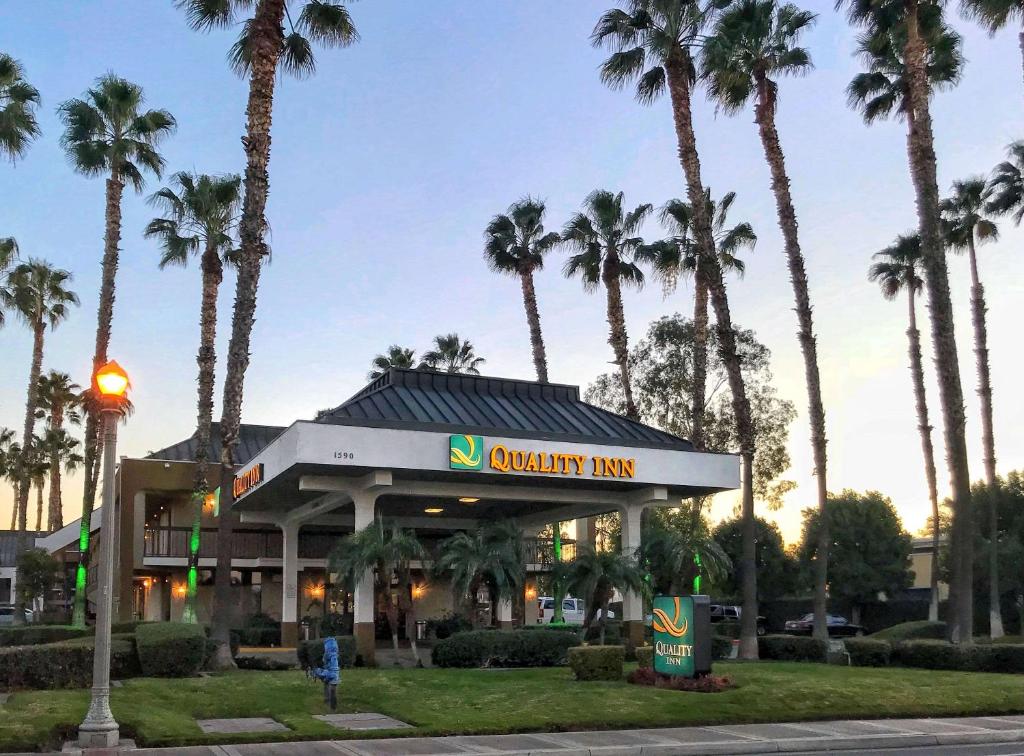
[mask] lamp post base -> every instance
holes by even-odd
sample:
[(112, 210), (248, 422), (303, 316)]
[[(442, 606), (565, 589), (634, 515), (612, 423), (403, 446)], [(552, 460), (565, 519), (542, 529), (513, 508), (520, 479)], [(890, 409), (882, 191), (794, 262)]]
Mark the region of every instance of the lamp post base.
[(114, 723), (110, 729), (91, 729), (90, 725), (84, 724), (79, 727), (77, 745), (81, 748), (114, 748), (118, 746), (120, 741), (118, 724)]
[(79, 727), (77, 744), (82, 748), (116, 748), (119, 744), (119, 726), (112, 714), (109, 707), (109, 690), (102, 689), (93, 689), (93, 695), (89, 710), (84, 720)]

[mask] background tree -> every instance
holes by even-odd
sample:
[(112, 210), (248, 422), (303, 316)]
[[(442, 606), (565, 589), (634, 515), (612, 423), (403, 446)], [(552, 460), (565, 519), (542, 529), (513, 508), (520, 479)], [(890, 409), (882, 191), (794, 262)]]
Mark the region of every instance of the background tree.
[(1007, 148), (1008, 160), (997, 165), (990, 180), (988, 188), (989, 195), (986, 210), (995, 215), (1011, 215), (1015, 225), (1019, 226), (1024, 215), (1024, 140), (1011, 143)]
[(932, 512), (932, 559), (929, 618), (933, 621), (938, 621), (939, 597), (939, 572), (938, 565), (940, 540), (938, 499), (935, 462), (926, 394), (920, 336), (916, 316), (916, 297), (923, 287), (920, 236), (914, 233), (897, 237), (895, 243), (874, 255), (876, 262), (869, 268), (869, 279), (878, 282), (886, 299), (893, 300), (906, 290), (908, 305), (908, 324), (907, 331), (909, 360), (926, 480)]
[(569, 592), (585, 598), (586, 612), (582, 633), (584, 638), (596, 619), (598, 623), (600, 645), (604, 645), (605, 641), (608, 607), (615, 590), (623, 593), (630, 591), (645, 596), (651, 592), (644, 578), (644, 574), (637, 564), (635, 555), (628, 555), (611, 551), (598, 552), (585, 545), (578, 550), (576, 559), (568, 565), (567, 584)]
[(410, 369), (415, 368), (415, 350), (402, 347), (396, 344), (391, 344), (385, 353), (376, 355), (371, 363), (372, 367), (367, 376), (368, 381), (373, 381), (382, 376), (391, 368)]
[[(1012, 21), (1024, 22), (1024, 0), (961, 0), (961, 8), (965, 15), (977, 21), (993, 35)], [(1018, 38), (1021, 51), (1024, 58), (1024, 30), (1018, 32)]]
[(63, 528), (62, 466), (70, 472), (83, 462), (79, 451), (79, 442), (68, 434), (65, 428), (65, 423), (77, 426), (81, 424), (81, 387), (72, 381), (67, 373), (52, 370), (40, 377), (38, 389), (39, 405), (47, 425), (44, 443), (50, 454), (48, 525), (50, 532)]
[[(998, 229), (995, 223), (986, 216), (987, 185), (984, 177), (976, 176), (969, 179), (954, 181), (951, 196), (942, 202), (945, 241), (950, 250), (968, 252), (971, 280), (971, 304), (981, 415), (983, 462), (986, 484), (995, 488), (997, 481), (993, 421), (993, 401), (990, 371), (984, 290), (978, 271), (976, 244), (998, 239)], [(994, 546), (990, 551), (989, 579), (990, 635), (996, 639), (1004, 634), (999, 602), (998, 551)], [(990, 508), (990, 528), (993, 534), (992, 543), (997, 545), (998, 519), (994, 501)]]
[(46, 460), (46, 467), (49, 477), (49, 501), (47, 511), (47, 531), (52, 532), (63, 527), (62, 479), (61, 470), (70, 474), (79, 469), (84, 459), (80, 452), (81, 442), (72, 436), (64, 428), (56, 429), (49, 426), (40, 440), (40, 446)]
[[(830, 496), (826, 512), (832, 541), (831, 550), (835, 557), (831, 574), (830, 593), (833, 599), (853, 605), (852, 622), (860, 624), (860, 604), (877, 599), (879, 592), (892, 597), (912, 584), (912, 573), (909, 568), (912, 545), (911, 536), (905, 532), (897, 512), (890, 499), (875, 491), (861, 493), (847, 489), (839, 494)], [(805, 509), (802, 536), (798, 554), (804, 569), (810, 569), (817, 544), (817, 530), (820, 525), (820, 514), (814, 509)]]
[(15, 440), (15, 432), (11, 429), (4, 427), (0, 427), (0, 480), (9, 481), (14, 490), (12, 510), (12, 523), (10, 529), (15, 530), (17, 509), (16, 504), (18, 499), (17, 488), (17, 482), (20, 478), (20, 473), (17, 469), (16, 457), (20, 450), (20, 446)]
[(240, 201), (241, 180), (238, 175), (213, 176), (178, 172), (171, 178), (172, 186), (163, 188), (150, 197), (150, 203), (160, 208), (166, 216), (152, 219), (143, 233), (148, 238), (158, 238), (161, 248), (160, 269), (170, 265), (186, 266), (191, 255), (199, 255), (201, 268), (200, 341), (197, 357), (198, 375), (197, 423), (192, 498), (192, 530), (189, 542), (189, 564), (186, 599), (182, 620), (189, 623), (197, 623), (197, 582), (203, 505), (209, 489), (208, 470), (214, 400), (216, 353), (217, 305), (225, 264), (233, 264), (236, 253), (234, 238)]
[[(692, 233), (692, 209), (688, 203), (675, 199), (669, 201), (660, 211), (660, 221), (672, 235), (668, 238), (642, 248), (637, 253), (638, 259), (652, 266), (656, 276), (661, 280), (666, 294), (674, 290), (680, 277), (692, 274), (694, 281), (694, 333), (692, 403), (689, 439), (699, 451), (705, 449), (704, 428), (704, 416), (706, 400), (708, 323), (708, 298), (707, 285), (699, 270), (699, 255)], [(723, 271), (733, 271), (742, 276), (746, 265), (736, 254), (744, 248), (754, 248), (757, 238), (750, 224), (743, 222), (726, 229), (729, 211), (735, 199), (735, 192), (728, 192), (717, 204), (711, 198), (709, 189), (705, 195), (708, 215), (713, 218), (714, 241)]]
[(619, 371), (625, 402), (625, 416), (635, 420), (639, 417), (631, 387), (628, 354), (628, 342), (621, 291), (623, 284), (640, 288), (643, 284), (643, 274), (633, 258), (645, 242), (637, 235), (643, 222), (654, 208), (649, 204), (643, 204), (626, 213), (623, 206), (624, 194), (595, 189), (583, 202), (583, 211), (572, 216), (563, 230), (562, 240), (579, 252), (568, 259), (564, 267), (566, 277), (580, 276), (586, 291), (592, 291), (603, 285), (606, 292), (609, 339)]
[(34, 113), (40, 104), (39, 91), (25, 80), (23, 68), (19, 62), (6, 53), (0, 53), (0, 155), (12, 161), (24, 156), (30, 144), (41, 132)]
[[(175, 128), (175, 120), (167, 110), (143, 110), (144, 95), (141, 87), (111, 73), (100, 77), (83, 98), (65, 101), (58, 110), (65, 129), (60, 142), (76, 171), (86, 176), (106, 176), (104, 248), (92, 375), (107, 362), (115, 294), (115, 282), (119, 259), (122, 196), (126, 182), (138, 193), (144, 188), (144, 174), (147, 170), (159, 177), (165, 164), (156, 147)], [(100, 426), (98, 411), (90, 403), (85, 425), (84, 456), (85, 477), (81, 523), (81, 544), (76, 585), (73, 624), (84, 627), (86, 606), (85, 588), (90, 552), (91, 514), (94, 507), (99, 464), (98, 441)]]
[[(246, 131), (243, 144), (246, 155), (242, 214), (239, 226), (240, 252), (220, 425), (222, 491), (227, 491), (234, 472), (235, 448), (238, 443), (245, 375), (249, 363), (251, 339), (262, 261), (267, 256), (265, 211), (269, 189), (270, 134), (276, 78), (279, 70), (301, 77), (312, 74), (315, 69), (313, 41), (327, 46), (349, 46), (359, 38), (346, 6), (325, 0), (307, 0), (297, 14), (290, 14), (287, 0), (220, 0), (177, 0), (176, 5), (183, 9), (192, 28), (203, 31), (234, 26), (240, 13), (245, 15), (240, 35), (228, 56), (235, 73), (249, 78)], [(216, 667), (227, 668), (234, 666), (230, 651), (231, 594), (230, 575), (233, 524), (232, 501), (224, 498), (218, 528), (214, 610), (212, 637), (217, 642)], [(283, 26), (287, 17), (289, 32)], [(292, 9), (300, 4), (293, 0)]]
[[(614, 89), (636, 79), (636, 97), (643, 104), (651, 104), (667, 89), (671, 101), (679, 158), (687, 186), (687, 195), (693, 214), (693, 231), (701, 262), (701, 270), (715, 314), (720, 357), (729, 379), (742, 461), (742, 508), (746, 524), (744, 560), (751, 566), (755, 557), (753, 472), (755, 463), (755, 431), (735, 339), (728, 297), (722, 271), (716, 256), (711, 219), (706, 212), (704, 187), (692, 116), (692, 97), (696, 76), (693, 49), (702, 42), (704, 31), (719, 3), (694, 1), (626, 0), (628, 10), (610, 9), (598, 21), (591, 38), (595, 46), (610, 45), (614, 51), (601, 67), (601, 79)], [(745, 570), (744, 602), (740, 649), (741, 658), (754, 659), (758, 656), (756, 632), (756, 573), (752, 566)]]
[(548, 382), (547, 363), (534, 284), (534, 272), (543, 268), (544, 256), (561, 240), (557, 232), (544, 233), (543, 221), (546, 208), (543, 201), (528, 196), (510, 205), (506, 214), (495, 215), (485, 230), (485, 258), (492, 271), (515, 276), (520, 279), (530, 338), (533, 359), (538, 381)]
[(59, 564), (58, 560), (45, 549), (39, 548), (30, 548), (19, 554), (17, 563), (18, 571), (17, 591), (19, 606), (29, 607), (38, 598), (43, 597), (53, 586), (58, 576)]
[(950, 637), (964, 643), (973, 643), (972, 561), (970, 532), (970, 481), (965, 432), (966, 422), (945, 251), (943, 246), (937, 177), (937, 164), (929, 100), (936, 88), (935, 49), (953, 34), (944, 23), (941, 3), (916, 0), (840, 0), (840, 5), (849, 7), (851, 21), (866, 28), (872, 40), (868, 53), (869, 62), (877, 58), (902, 60), (905, 67), (905, 111), (908, 125), (908, 159), (915, 195), (932, 334), (946, 449), (946, 458), (954, 504), (953, 553), (956, 578), (951, 586), (955, 609), (950, 628)]
[(480, 375), (479, 366), (486, 362), (484, 358), (478, 357), (472, 344), (469, 340), (463, 341), (455, 332), (444, 335), (439, 335), (434, 338), (433, 348), (423, 354), (421, 366), (434, 370), (450, 373), (461, 373), (475, 375)]
[[(762, 518), (756, 518), (756, 568), (758, 572), (758, 598), (762, 601), (776, 599), (792, 593), (797, 587), (798, 567), (792, 557), (786, 551), (783, 539), (777, 525)], [(740, 557), (742, 551), (742, 521), (738, 516), (721, 521), (715, 527), (711, 535), (727, 557), (737, 566), (723, 575), (712, 580), (712, 585), (716, 596), (740, 596), (742, 581)]]

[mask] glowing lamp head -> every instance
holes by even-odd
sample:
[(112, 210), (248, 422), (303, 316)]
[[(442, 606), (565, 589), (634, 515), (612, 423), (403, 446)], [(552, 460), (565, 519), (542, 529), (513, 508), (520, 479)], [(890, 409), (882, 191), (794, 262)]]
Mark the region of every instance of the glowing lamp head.
[(105, 397), (112, 398), (123, 398), (129, 385), (129, 379), (127, 374), (116, 361), (110, 361), (99, 369), (96, 374), (96, 382), (101, 394)]

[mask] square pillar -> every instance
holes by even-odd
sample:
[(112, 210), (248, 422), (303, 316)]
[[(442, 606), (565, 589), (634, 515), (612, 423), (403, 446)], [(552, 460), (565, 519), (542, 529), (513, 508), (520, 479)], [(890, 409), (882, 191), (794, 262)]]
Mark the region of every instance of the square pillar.
[[(644, 643), (644, 628), (643, 605), (642, 597), (634, 591), (626, 591), (623, 595), (623, 632), (625, 645), (631, 649)], [(630, 557), (634, 556), (641, 543), (641, 523), (644, 504), (629, 504), (621, 509), (621, 538), (623, 554)]]
[(283, 564), (281, 616), (281, 642), (284, 647), (296, 647), (299, 639), (299, 629), (297, 619), (298, 583), (299, 576), (298, 559), (298, 537), (300, 525), (294, 522), (281, 523), (283, 538), (282, 560)]
[[(354, 617), (353, 634), (355, 639), (357, 654), (361, 655), (365, 666), (375, 666), (375, 603), (374, 576), (372, 569), (366, 571), (362, 577), (354, 583)], [(354, 512), (354, 528), (356, 532), (364, 529), (374, 522), (376, 497), (376, 492), (360, 491), (353, 494)]]
[(497, 616), (499, 628), (504, 630), (513, 628), (512, 605), (511, 599), (507, 597), (503, 597), (498, 600), (497, 607)]

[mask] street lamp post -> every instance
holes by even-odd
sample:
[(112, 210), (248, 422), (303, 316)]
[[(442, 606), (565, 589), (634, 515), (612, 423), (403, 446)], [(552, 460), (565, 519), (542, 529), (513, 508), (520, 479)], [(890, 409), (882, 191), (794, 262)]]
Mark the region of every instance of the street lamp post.
[(125, 396), (129, 383), (127, 374), (114, 360), (99, 369), (94, 378), (94, 390), (98, 389), (101, 404), (103, 457), (102, 540), (98, 577), (99, 595), (96, 619), (93, 675), (90, 707), (79, 729), (78, 743), (82, 747), (112, 748), (119, 744), (119, 726), (112, 714), (109, 703), (110, 691), (110, 650), (115, 532), (116, 524), (114, 514), (115, 503), (114, 484), (117, 423), (123, 411)]

